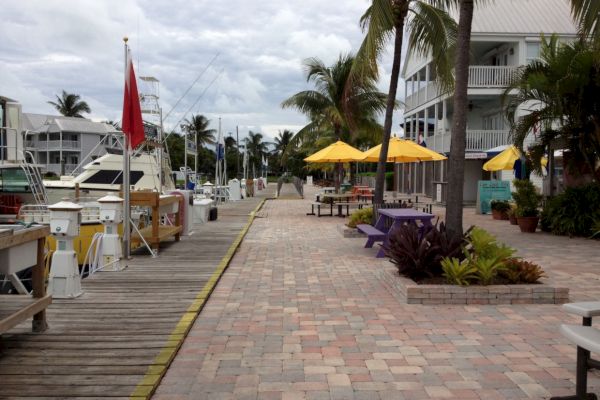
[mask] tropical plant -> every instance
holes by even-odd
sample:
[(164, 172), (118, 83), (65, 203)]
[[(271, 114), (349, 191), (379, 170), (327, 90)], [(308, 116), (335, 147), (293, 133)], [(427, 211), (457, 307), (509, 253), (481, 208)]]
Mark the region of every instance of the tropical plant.
[(246, 148), (248, 152), (249, 158), (249, 167), (251, 170), (249, 174), (253, 176), (258, 171), (259, 175), (260, 174), (262, 163), (263, 158), (268, 154), (268, 142), (263, 141), (263, 135), (260, 133), (256, 133), (252, 131), (249, 131), (248, 135), (245, 139)]
[[(356, 127), (358, 131), (365, 131), (377, 134), (381, 129), (376, 116), (385, 109), (387, 95), (376, 90), (376, 79), (369, 77), (358, 80), (348, 80), (354, 61), (354, 55), (340, 55), (340, 57), (330, 68), (317, 58), (312, 58), (305, 60), (306, 78), (315, 85), (315, 90), (308, 90), (297, 93), (282, 102), (282, 108), (294, 108), (307, 116), (311, 121), (296, 133), (290, 144), (294, 145), (310, 143), (321, 148), (345, 137), (349, 139), (351, 135), (351, 127)], [(336, 189), (339, 189), (341, 169), (341, 164), (337, 162), (337, 171), (335, 175)]]
[(394, 45), (393, 61), (384, 121), (382, 147), (377, 168), (376, 183), (374, 198), (375, 203), (383, 203), (384, 177), (389, 141), (391, 134), (393, 113), (395, 106), (402, 53), (403, 34), (406, 26), (409, 35), (410, 51), (415, 51), (421, 54), (433, 54), (433, 65), (436, 75), (449, 85), (451, 81), (450, 62), (456, 29), (456, 23), (448, 14), (435, 6), (445, 6), (450, 2), (443, 0), (372, 0), (371, 4), (359, 21), (366, 34), (357, 56), (357, 62), (353, 69), (353, 78), (360, 81), (366, 77), (378, 77), (378, 70), (377, 61), (386, 49), (386, 44), (393, 39)]
[(504, 213), (508, 212), (511, 208), (510, 204), (508, 201), (504, 200), (495, 200), (495, 199), (490, 202), (490, 205), (491, 209), (499, 212)]
[(571, 7), (572, 15), (577, 22), (578, 20), (580, 32), (583, 37), (590, 37), (598, 44), (600, 44), (600, 3), (596, 0), (571, 0)]
[(80, 113), (91, 113), (91, 110), (88, 104), (84, 101), (82, 101), (80, 96), (76, 94), (68, 93), (63, 89), (61, 96), (56, 95), (56, 102), (48, 101), (48, 103), (54, 106), (58, 112), (64, 116), (71, 117), (84, 118)]
[(185, 119), (180, 127), (189, 140), (193, 141), (195, 138), (197, 151), (206, 144), (215, 144), (215, 137), (216, 129), (209, 129), (210, 121), (204, 116), (200, 114), (190, 116), (190, 119)]
[(477, 272), (476, 268), (468, 262), (462, 261), (462, 262), (457, 258), (443, 258), (441, 261), (443, 271), (443, 275), (449, 284), (465, 286), (469, 285), (472, 281), (476, 280), (477, 276), (476, 272)]
[(505, 268), (500, 273), (501, 276), (508, 280), (509, 284), (533, 284), (538, 282), (545, 274), (542, 268), (537, 264), (518, 258), (511, 258), (505, 261)]
[(417, 281), (442, 275), (441, 260), (447, 257), (451, 258), (464, 259), (462, 247), (465, 243), (464, 236), (448, 231), (444, 223), (437, 224), (433, 226), (420, 228), (413, 224), (406, 224), (394, 230), (390, 235), (389, 244), (384, 246), (385, 253), (397, 267), (400, 274)]
[(572, 188), (566, 188), (564, 192), (548, 200), (541, 214), (541, 226), (543, 230), (559, 235), (578, 236), (589, 236), (594, 233), (593, 229), (595, 221), (600, 221), (600, 186), (593, 184)]
[[(530, 159), (534, 170), (542, 171), (541, 159), (549, 148), (555, 148), (560, 142), (566, 149), (564, 160), (567, 161), (565, 167), (573, 175), (589, 174), (600, 184), (600, 169), (596, 166), (600, 158), (600, 96), (596, 95), (600, 92), (600, 52), (588, 41), (583, 39), (569, 43), (561, 43), (556, 35), (547, 38), (542, 37), (540, 58), (523, 67), (515, 74), (513, 82), (506, 90), (503, 97), (506, 108), (506, 116), (511, 126), (511, 135), (515, 145), (523, 150), (523, 145), (532, 130), (539, 129), (540, 133), (535, 143), (529, 147)], [(523, 110), (528, 111), (526, 115), (516, 118)]]
[(351, 215), (348, 223), (348, 227), (353, 228), (360, 224), (370, 224), (373, 217), (373, 207), (366, 207), (359, 210), (354, 211)]
[(477, 258), (467, 261), (467, 264), (471, 265), (475, 269), (478, 282), (483, 285), (488, 285), (492, 284), (500, 272), (506, 269), (506, 265), (503, 261), (496, 258), (491, 258), (477, 257)]
[(274, 140), (274, 145), (273, 154), (278, 157), (278, 162), (279, 166), (285, 170), (287, 157), (286, 151), (294, 135), (292, 131), (286, 129), (282, 131), (279, 131), (278, 136)]
[(478, 283), (485, 285), (490, 285), (502, 270), (506, 269), (506, 260), (510, 258), (515, 252), (515, 250), (503, 244), (499, 244), (494, 236), (480, 228), (476, 227), (471, 229), (467, 236), (468, 245), (464, 247), (465, 262), (475, 268)]
[(537, 189), (530, 180), (522, 179), (523, 180), (516, 179), (512, 181), (516, 191), (511, 193), (516, 205), (516, 213), (517, 217), (535, 217), (539, 216), (539, 210), (538, 208), (542, 197), (539, 193)]

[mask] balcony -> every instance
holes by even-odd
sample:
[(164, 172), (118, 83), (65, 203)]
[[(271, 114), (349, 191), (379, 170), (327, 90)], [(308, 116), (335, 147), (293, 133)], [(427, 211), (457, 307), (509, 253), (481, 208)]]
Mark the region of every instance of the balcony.
[[(482, 152), (498, 146), (509, 144), (509, 130), (467, 130), (466, 141), (466, 150), (471, 152), (476, 151)], [(438, 131), (434, 136), (427, 137), (426, 140), (427, 147), (435, 151), (442, 153), (446, 153), (450, 151), (450, 145), (451, 137), (450, 132), (442, 133), (442, 131)]]
[[(468, 82), (469, 88), (505, 88), (509, 86), (518, 68), (517, 66), (469, 66), (469, 77)], [(434, 81), (405, 98), (405, 104), (406, 110), (410, 110), (428, 102), (440, 96), (441, 92), (438, 83)]]
[(80, 142), (72, 140), (63, 140), (62, 142), (59, 140), (53, 140), (45, 141), (27, 141), (25, 146), (29, 149), (40, 150), (61, 150), (61, 146), (63, 150), (80, 150)]

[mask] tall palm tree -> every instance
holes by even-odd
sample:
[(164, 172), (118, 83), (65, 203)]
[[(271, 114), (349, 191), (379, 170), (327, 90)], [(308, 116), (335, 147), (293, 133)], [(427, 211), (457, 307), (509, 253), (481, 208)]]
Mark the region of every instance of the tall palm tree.
[(248, 136), (245, 140), (246, 148), (248, 152), (249, 158), (249, 166), (254, 174), (257, 170), (260, 172), (261, 165), (263, 157), (267, 155), (268, 151), (268, 142), (263, 142), (263, 135), (260, 133), (255, 133), (250, 130)]
[(79, 95), (68, 93), (63, 89), (61, 96), (56, 95), (56, 102), (48, 101), (48, 103), (54, 106), (58, 112), (64, 116), (71, 117), (83, 118), (82, 113), (91, 113), (91, 110), (89, 106), (85, 101), (81, 101)]
[(356, 79), (362, 79), (366, 76), (378, 77), (377, 60), (384, 51), (389, 40), (393, 39), (394, 45), (393, 61), (383, 129), (383, 140), (377, 170), (374, 203), (383, 203), (383, 196), (385, 172), (389, 140), (391, 135), (392, 122), (398, 85), (402, 52), (403, 33), (406, 26), (410, 39), (410, 51), (415, 51), (421, 54), (433, 54), (433, 66), (444, 84), (445, 89), (451, 85), (451, 63), (448, 58), (454, 43), (456, 23), (447, 13), (438, 7), (446, 7), (451, 0), (372, 0), (371, 6), (367, 9), (360, 22), (362, 27), (367, 32), (357, 56), (357, 61), (353, 73)]
[(446, 225), (448, 229), (458, 233), (463, 233), (463, 196), (467, 117), (468, 111), (468, 81), (471, 31), (474, 7), (474, 0), (459, 0), (459, 17), (455, 69), (455, 85), (453, 103), (454, 108), (451, 135), (450, 152), (448, 163), (448, 186), (446, 210)]
[[(385, 109), (387, 95), (376, 90), (376, 80), (371, 76), (366, 76), (362, 79), (349, 80), (350, 75), (355, 59), (353, 55), (341, 55), (336, 62), (330, 67), (325, 66), (323, 62), (316, 58), (305, 59), (305, 64), (307, 81), (315, 84), (315, 90), (310, 90), (299, 92), (282, 102), (282, 108), (294, 108), (306, 115), (311, 121), (299, 131), (289, 143), (293, 145), (310, 140), (316, 142), (318, 138), (326, 137), (328, 142), (339, 140), (344, 136), (350, 138), (360, 130), (379, 131), (380, 126), (375, 117)], [(339, 190), (341, 167), (338, 163), (335, 178), (336, 187)]]
[(279, 163), (282, 168), (285, 162), (285, 154), (290, 142), (295, 134), (289, 130), (286, 129), (282, 131), (279, 131), (278, 136), (274, 140), (274, 154), (279, 157)]
[(196, 136), (196, 144), (197, 148), (203, 147), (204, 145), (211, 144), (215, 144), (215, 139), (216, 129), (209, 129), (210, 121), (204, 115), (199, 114), (197, 115), (192, 115), (189, 120), (185, 119), (181, 127), (184, 132), (190, 136)]

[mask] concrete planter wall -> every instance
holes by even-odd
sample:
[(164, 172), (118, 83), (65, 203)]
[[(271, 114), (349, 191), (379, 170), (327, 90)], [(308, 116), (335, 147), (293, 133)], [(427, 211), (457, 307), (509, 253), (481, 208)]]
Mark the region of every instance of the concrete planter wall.
[(543, 280), (541, 284), (472, 286), (440, 285), (420, 285), (407, 278), (400, 276), (394, 266), (386, 266), (377, 270), (378, 277), (393, 295), (403, 302), (410, 304), (437, 305), (442, 304), (483, 305), (488, 304), (562, 304), (568, 302), (568, 288), (552, 286), (547, 280)]

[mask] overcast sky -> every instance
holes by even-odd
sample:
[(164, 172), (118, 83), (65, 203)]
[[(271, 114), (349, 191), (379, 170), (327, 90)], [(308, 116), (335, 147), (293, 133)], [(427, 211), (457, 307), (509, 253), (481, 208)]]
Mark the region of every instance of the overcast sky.
[[(82, 0), (74, 1), (44, 0), (4, 1), (0, 10), (0, 95), (21, 101), (24, 112), (55, 114), (54, 109), (46, 103), (63, 90), (80, 95), (92, 108), (91, 119), (120, 120), (123, 95), (123, 36), (129, 36), (137, 76), (153, 76), (160, 80), (160, 99), (165, 115), (217, 53), (217, 58), (164, 124), (172, 126), (188, 111), (207, 115), (215, 129), (221, 116), (223, 133), (234, 132), (239, 125), (240, 137), (244, 137), (249, 129), (273, 138), (283, 128), (295, 130), (307, 123), (305, 117), (292, 110), (281, 110), (280, 101), (307, 87), (301, 62), (307, 57), (320, 57), (328, 66), (342, 53), (355, 52), (364, 38), (359, 26), (359, 18), (368, 6), (369, 0), (291, 0), (287, 1), (265, 0), (260, 1), (238, 0), (221, 1), (187, 0)], [(381, 90), (387, 92), (392, 57), (388, 53), (382, 60)], [(191, 107), (205, 90), (196, 107)], [(394, 128), (400, 121), (396, 115)], [(139, 82), (140, 92), (145, 89)]]

